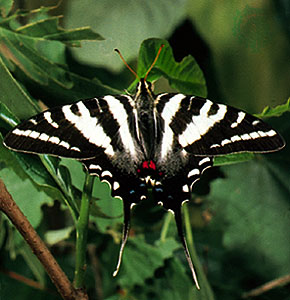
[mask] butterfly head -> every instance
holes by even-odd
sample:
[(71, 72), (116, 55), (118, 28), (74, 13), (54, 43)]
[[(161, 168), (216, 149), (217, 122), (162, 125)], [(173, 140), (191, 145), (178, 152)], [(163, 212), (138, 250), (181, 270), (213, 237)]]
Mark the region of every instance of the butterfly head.
[(144, 98), (148, 99), (148, 97), (152, 99), (153, 98), (154, 98), (152, 83), (147, 81), (143, 78), (142, 77), (137, 85), (136, 90), (136, 95), (135, 99), (140, 99), (138, 98), (144, 99)]
[(144, 100), (150, 98), (150, 99), (154, 99), (154, 97), (152, 85), (150, 82), (147, 82), (147, 78), (150, 72), (155, 65), (160, 55), (161, 51), (164, 46), (164, 44), (162, 44), (159, 49), (156, 55), (154, 60), (143, 78), (140, 78), (136, 72), (129, 66), (118, 49), (114, 49), (119, 55), (121, 59), (129, 70), (132, 72), (139, 81), (139, 82), (136, 89), (136, 93), (135, 100), (140, 99)]

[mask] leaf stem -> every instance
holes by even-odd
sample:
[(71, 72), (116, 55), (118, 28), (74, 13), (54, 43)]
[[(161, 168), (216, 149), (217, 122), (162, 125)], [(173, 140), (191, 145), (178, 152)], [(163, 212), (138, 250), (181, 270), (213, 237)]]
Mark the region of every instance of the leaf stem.
[(163, 242), (165, 241), (169, 226), (173, 216), (172, 215), (171, 213), (167, 213), (163, 224), (160, 237), (160, 241)]
[(86, 258), (87, 238), (89, 218), (90, 207), (90, 203), (92, 194), (94, 178), (87, 173), (86, 174), (84, 186), (81, 202), (80, 213), (77, 223), (76, 228), (76, 259), (74, 283), (75, 288), (82, 288), (84, 284), (85, 273), (86, 269)]

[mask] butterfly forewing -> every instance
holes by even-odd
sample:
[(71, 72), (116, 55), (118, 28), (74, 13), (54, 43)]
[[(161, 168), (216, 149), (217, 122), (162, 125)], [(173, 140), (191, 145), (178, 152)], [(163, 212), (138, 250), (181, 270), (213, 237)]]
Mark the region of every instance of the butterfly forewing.
[[(192, 154), (199, 155), (210, 155), (212, 156), (240, 152), (267, 152), (276, 151), (284, 146), (284, 142), (280, 135), (267, 124), (261, 120), (253, 116), (235, 108), (221, 104), (217, 104), (207, 99), (194, 96), (187, 96), (180, 94), (162, 94), (157, 96), (157, 109), (161, 115), (170, 115), (167, 123), (181, 147)], [(166, 135), (163, 135), (163, 142), (170, 148), (166, 139)]]

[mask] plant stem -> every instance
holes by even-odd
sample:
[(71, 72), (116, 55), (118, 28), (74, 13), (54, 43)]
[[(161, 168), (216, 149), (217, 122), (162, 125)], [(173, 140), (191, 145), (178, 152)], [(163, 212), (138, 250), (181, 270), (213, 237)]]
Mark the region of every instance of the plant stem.
[(194, 267), (199, 277), (199, 281), (201, 285), (201, 294), (202, 292), (201, 298), (212, 300), (214, 300), (214, 296), (203, 269), (203, 268), (199, 260), (197, 253), (195, 249), (192, 231), (190, 222), (190, 218), (188, 208), (185, 204), (183, 207), (183, 210), (184, 220), (185, 224), (186, 238), (189, 250)]
[[(200, 266), (199, 261), (195, 248), (194, 244), (193, 235), (191, 227), (189, 214), (187, 206), (185, 205), (183, 208), (184, 220), (185, 224), (186, 238), (188, 246), (192, 259), (197, 270), (197, 271), (201, 271), (199, 269)], [(198, 266), (196, 266), (196, 262), (198, 262)]]
[(75, 224), (77, 223), (78, 209), (75, 204), (70, 193), (67, 189), (65, 183), (64, 183), (62, 178), (56, 174), (54, 165), (53, 164), (47, 155), (41, 155), (39, 156), (43, 164), (56, 183), (59, 187), (63, 195), (64, 200), (66, 204), (69, 209)]
[(160, 237), (160, 241), (163, 242), (165, 241), (169, 226), (170, 222), (171, 222), (172, 218), (173, 217), (171, 213), (167, 213), (163, 224)]
[(74, 284), (75, 288), (82, 288), (84, 284), (85, 273), (86, 269), (86, 258), (87, 236), (89, 219), (90, 205), (94, 179), (95, 178), (87, 173), (86, 174), (84, 186), (81, 203), (80, 212), (76, 227), (76, 260), (75, 271)]

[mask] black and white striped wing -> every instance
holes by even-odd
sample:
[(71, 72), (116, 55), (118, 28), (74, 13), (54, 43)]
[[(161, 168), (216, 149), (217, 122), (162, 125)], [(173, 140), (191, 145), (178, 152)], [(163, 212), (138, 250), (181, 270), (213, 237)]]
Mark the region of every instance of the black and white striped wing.
[(134, 130), (130, 124), (135, 125), (132, 121), (132, 98), (128, 96), (105, 96), (103, 97), (90, 99), (78, 102), (71, 105), (67, 105), (51, 109), (39, 114), (32, 118), (22, 123), (12, 130), (5, 138), (4, 143), (7, 147), (17, 151), (35, 153), (42, 153), (65, 157), (80, 159), (86, 159), (95, 157), (102, 153), (112, 159), (118, 153), (122, 152), (127, 153), (131, 156), (132, 160), (137, 159), (136, 148), (136, 144), (131, 134)]
[[(165, 131), (163, 137), (163, 152), (160, 156), (164, 157), (175, 141), (186, 151), (195, 155), (210, 156), (241, 152), (267, 152), (276, 151), (284, 147), (284, 142), (280, 135), (270, 126), (261, 120), (247, 113), (229, 106), (214, 103), (207, 99), (195, 96), (187, 96), (180, 94), (159, 94), (156, 99), (158, 103), (156, 107), (159, 113), (163, 117), (165, 124)], [(171, 129), (166, 130), (166, 126)]]

